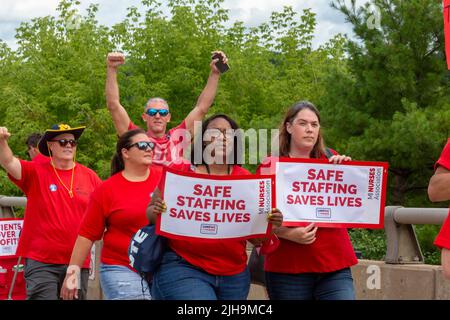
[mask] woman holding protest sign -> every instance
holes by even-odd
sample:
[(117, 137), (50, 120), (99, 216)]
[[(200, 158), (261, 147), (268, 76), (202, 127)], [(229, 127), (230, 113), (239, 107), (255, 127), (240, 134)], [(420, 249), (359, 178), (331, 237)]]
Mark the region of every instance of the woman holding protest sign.
[(138, 229), (147, 224), (145, 211), (150, 197), (161, 177), (161, 167), (151, 166), (154, 146), (143, 129), (135, 129), (124, 133), (119, 139), (116, 146), (116, 152), (111, 164), (111, 177), (105, 181), (96, 189), (92, 195), (73, 250), (70, 263), (61, 294), (62, 299), (71, 300), (77, 295), (76, 287), (77, 271), (89, 253), (94, 242), (103, 238), (103, 244), (100, 269), (100, 282), (105, 298), (109, 300), (117, 300), (150, 299), (149, 287), (145, 282), (141, 282), (141, 277), (129, 266), (128, 249), (131, 239)]
[[(275, 231), (280, 240), (279, 247), (273, 252), (267, 255), (265, 265), (267, 289), (270, 299), (319, 300), (350, 300), (355, 298), (353, 282), (350, 266), (356, 264), (357, 260), (347, 230), (343, 228), (319, 228), (312, 223), (305, 227), (280, 227)], [(289, 108), (280, 127), (280, 157), (301, 158), (329, 159), (329, 162), (338, 164), (352, 159), (347, 156), (338, 154), (333, 150), (325, 148), (324, 142), (320, 129), (320, 114), (316, 107), (308, 101), (302, 101)], [(277, 157), (267, 157), (257, 169), (257, 173), (274, 175), (277, 161)]]
[[(160, 268), (153, 276), (152, 295), (155, 299), (172, 300), (246, 300), (250, 286), (250, 276), (247, 267), (246, 240), (220, 240), (208, 241), (201, 239), (191, 240), (169, 239), (168, 244), (169, 248), (164, 254)], [(173, 165), (172, 168), (187, 172), (193, 172), (198, 174), (223, 176), (230, 175), (247, 175), (251, 173), (239, 166), (241, 155), (238, 148), (240, 135), (234, 135), (239, 128), (235, 121), (225, 115), (215, 115), (206, 120), (202, 125), (202, 134), (197, 136), (191, 150), (191, 163)], [(161, 184), (156, 190), (147, 211), (149, 219), (152, 223), (156, 223), (156, 216), (166, 211), (166, 206), (160, 195)], [(282, 221), (282, 215), (276, 208), (267, 217), (273, 226), (280, 226)], [(202, 147), (196, 149), (196, 145)]]

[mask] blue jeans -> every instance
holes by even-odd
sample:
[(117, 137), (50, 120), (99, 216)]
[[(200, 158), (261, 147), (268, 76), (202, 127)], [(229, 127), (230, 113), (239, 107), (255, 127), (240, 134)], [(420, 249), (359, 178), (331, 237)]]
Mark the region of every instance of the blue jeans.
[(160, 268), (153, 276), (152, 287), (152, 297), (156, 300), (246, 300), (250, 289), (250, 275), (247, 268), (242, 272), (238, 274), (229, 276), (218, 276), (210, 274), (201, 269), (191, 264), (171, 250), (167, 250), (164, 254)]
[(100, 282), (102, 290), (106, 300), (151, 300), (148, 283), (145, 280), (141, 279), (140, 275), (133, 271), (127, 267), (118, 265), (112, 265), (100, 264)]
[(291, 274), (266, 272), (266, 281), (268, 293), (271, 300), (355, 300), (355, 295), (352, 275), (349, 267), (335, 272), (325, 273), (313, 273)]

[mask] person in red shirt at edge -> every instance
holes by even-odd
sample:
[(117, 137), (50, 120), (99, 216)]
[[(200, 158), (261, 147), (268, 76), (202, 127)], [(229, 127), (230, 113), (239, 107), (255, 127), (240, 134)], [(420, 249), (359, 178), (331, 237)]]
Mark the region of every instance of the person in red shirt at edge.
[[(36, 300), (55, 300), (59, 299), (60, 290), (70, 259), (71, 252), (91, 193), (101, 182), (96, 173), (87, 167), (75, 162), (77, 143), (85, 127), (72, 128), (64, 124), (55, 125), (50, 129), (46, 130), (38, 145), (39, 151), (44, 155), (50, 157), (50, 161), (42, 163), (20, 160), (14, 156), (6, 141), (10, 135), (6, 127), (0, 127), (0, 164), (6, 170), (11, 181), (17, 185), (27, 196), (27, 204), (24, 216), (24, 222), (16, 254), (25, 258), (24, 276), (26, 283), (27, 299)], [(79, 299), (86, 299), (89, 270), (89, 259), (82, 261), (81, 281)]]
[(34, 133), (30, 135), (29, 135), (26, 141), (27, 149), (27, 153), (28, 153), (31, 160), (32, 161), (42, 163), (51, 161), (50, 160), (50, 158), (42, 155), (39, 151), (38, 147), (38, 143), (42, 136), (40, 133)]
[[(357, 264), (357, 260), (346, 228), (319, 228), (312, 223), (305, 227), (281, 227), (275, 231), (280, 240), (280, 244), (276, 250), (267, 254), (265, 262), (266, 282), (268, 292), (270, 299), (279, 300), (295, 299), (300, 300), (340, 300), (350, 300), (355, 298), (353, 282), (350, 266)], [(307, 158), (326, 159), (326, 151), (323, 138), (320, 131), (320, 113), (312, 103), (306, 101), (302, 101), (289, 108), (280, 126), (279, 140), (280, 146), (280, 156), (294, 158)], [(268, 157), (258, 166), (257, 173), (266, 174), (275, 174), (277, 157)], [(351, 160), (351, 158), (344, 155), (339, 155), (333, 150), (329, 149), (333, 154), (328, 161), (336, 164)]]
[[(184, 161), (183, 156), (184, 149), (189, 146), (193, 132), (195, 122), (203, 120), (213, 102), (215, 97), (220, 76), (220, 72), (216, 65), (219, 59), (213, 59), (210, 63), (211, 71), (206, 85), (198, 99), (196, 105), (184, 120), (176, 127), (166, 132), (166, 127), (171, 118), (168, 104), (163, 98), (150, 98), (146, 105), (142, 117), (147, 126), (147, 133), (150, 138), (155, 144), (155, 148), (153, 160), (153, 164), (166, 166), (174, 162), (178, 163)], [(126, 131), (138, 127), (131, 121), (127, 112), (120, 102), (119, 89), (117, 79), (117, 70), (119, 66), (125, 63), (125, 58), (124, 54), (116, 52), (108, 53), (107, 60), (106, 97), (107, 106), (115, 126), (116, 131), (119, 136)], [(224, 63), (228, 63), (228, 59), (222, 51), (216, 51), (212, 53), (221, 55)]]
[[(450, 139), (448, 139), (447, 143), (435, 165), (435, 173), (431, 178), (429, 183), (428, 190), (429, 199), (434, 202), (450, 200)], [(450, 280), (450, 219), (448, 216), (435, 240), (434, 244), (438, 247), (442, 249), (441, 254), (441, 262), (443, 269), (443, 273), (446, 278)]]
[[(223, 241), (181, 240), (169, 239), (168, 244), (169, 248), (164, 254), (160, 267), (153, 276), (152, 289), (152, 296), (158, 300), (243, 300), (247, 299), (250, 286), (250, 276), (247, 266), (246, 241), (238, 240), (234, 241), (230, 240)], [(196, 141), (191, 147), (191, 164), (177, 164), (170, 167), (183, 171), (188, 171), (200, 174), (225, 175), (249, 175), (250, 173), (239, 165), (241, 158), (237, 147), (240, 143), (238, 136), (234, 137), (233, 132), (238, 129), (236, 122), (225, 115), (218, 114), (209, 118), (202, 124), (202, 134), (196, 136)], [(154, 196), (147, 210), (147, 215), (151, 223), (155, 223), (158, 214), (166, 210), (166, 206), (161, 197), (161, 184), (155, 191)], [(278, 209), (272, 209), (272, 213), (268, 213), (268, 220), (275, 228), (281, 225), (282, 215)], [(195, 144), (202, 145), (201, 154), (195, 157)], [(249, 241), (254, 244), (261, 244), (261, 239), (253, 239)], [(212, 150), (211, 155), (205, 155), (204, 149)], [(199, 165), (194, 165), (197, 159), (201, 159)], [(206, 138), (207, 134), (211, 139)]]
[(148, 285), (129, 264), (128, 249), (131, 239), (137, 230), (148, 224), (146, 216), (146, 209), (151, 196), (161, 177), (162, 171), (161, 166), (152, 166), (154, 144), (142, 129), (134, 129), (123, 134), (119, 139), (116, 146), (116, 153), (113, 158), (111, 166), (111, 177), (103, 182), (101, 186), (96, 189), (92, 195), (73, 250), (70, 264), (61, 294), (62, 299), (70, 300), (77, 296), (77, 291), (72, 284), (77, 275), (77, 271), (89, 253), (94, 242), (103, 238), (103, 246), (101, 255), (100, 276), (100, 282), (103, 293), (107, 300), (146, 300), (151, 298)]

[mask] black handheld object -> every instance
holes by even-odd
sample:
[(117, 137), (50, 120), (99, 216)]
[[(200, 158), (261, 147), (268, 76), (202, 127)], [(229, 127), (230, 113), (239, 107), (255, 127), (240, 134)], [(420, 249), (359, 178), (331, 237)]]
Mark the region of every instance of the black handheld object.
[(219, 59), (216, 64), (215, 64), (217, 68), (218, 68), (221, 73), (223, 73), (229, 70), (229, 65), (223, 62), (223, 58), (221, 54), (217, 53), (215, 53), (212, 57), (213, 61), (215, 59)]

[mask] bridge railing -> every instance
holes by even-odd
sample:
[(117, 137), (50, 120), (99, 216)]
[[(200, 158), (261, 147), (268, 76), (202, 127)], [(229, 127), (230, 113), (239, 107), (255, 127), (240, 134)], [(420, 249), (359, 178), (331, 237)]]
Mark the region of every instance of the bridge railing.
[(385, 209), (385, 221), (384, 225), (385, 229), (387, 250), (386, 251), (385, 262), (392, 264), (417, 264), (424, 263), (424, 259), (413, 225), (433, 224), (440, 225), (444, 222), (449, 212), (449, 208), (406, 208), (399, 206), (387, 206)]
[(25, 197), (11, 197), (0, 195), (0, 218), (10, 218), (14, 217), (14, 207), (25, 207), (27, 202), (27, 198)]

